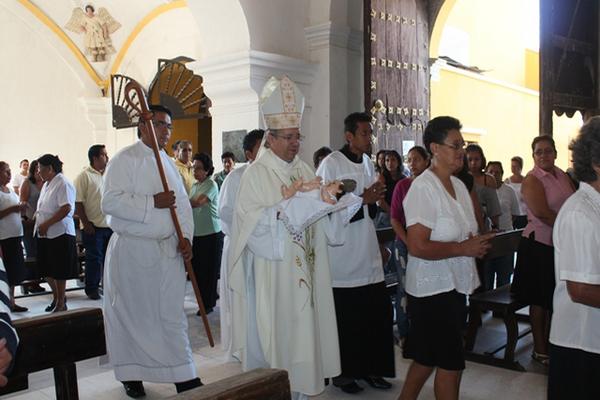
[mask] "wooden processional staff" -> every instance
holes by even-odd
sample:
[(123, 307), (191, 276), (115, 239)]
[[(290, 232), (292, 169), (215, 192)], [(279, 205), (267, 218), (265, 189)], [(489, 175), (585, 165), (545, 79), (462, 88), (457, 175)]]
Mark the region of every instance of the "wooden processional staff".
[[(136, 80), (132, 80), (125, 85), (125, 99), (129, 105), (138, 112), (141, 120), (146, 124), (146, 128), (152, 133), (152, 138), (151, 145), (156, 161), (164, 192), (170, 191), (162, 163), (159, 150), (156, 134), (152, 120), (153, 113), (150, 111), (146, 97), (140, 84)], [(214, 348), (214, 342), (199, 288), (197, 282), (196, 277), (191, 264), (190, 260), (184, 260), (185, 268), (192, 284), (210, 346)], [(169, 207), (170, 213), (179, 241), (181, 244), (185, 239), (174, 207)], [(134, 94), (139, 98), (139, 105), (134, 102)]]

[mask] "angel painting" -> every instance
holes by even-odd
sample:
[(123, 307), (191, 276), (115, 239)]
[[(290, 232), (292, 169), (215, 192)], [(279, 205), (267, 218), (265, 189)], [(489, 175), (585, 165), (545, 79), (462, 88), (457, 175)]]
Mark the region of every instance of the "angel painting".
[(73, 10), (71, 17), (65, 26), (65, 28), (71, 31), (84, 34), (84, 45), (86, 54), (90, 57), (93, 62), (100, 62), (106, 60), (107, 55), (115, 53), (110, 35), (120, 28), (121, 24), (112, 17), (105, 8), (100, 7), (96, 14), (94, 6), (87, 4), (84, 9), (78, 7)]

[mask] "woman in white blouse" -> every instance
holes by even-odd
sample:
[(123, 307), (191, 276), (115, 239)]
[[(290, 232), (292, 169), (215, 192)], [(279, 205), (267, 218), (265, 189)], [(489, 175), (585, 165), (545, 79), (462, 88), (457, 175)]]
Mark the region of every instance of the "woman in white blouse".
[(431, 167), (414, 180), (404, 202), (407, 230), (407, 244), (409, 253), (406, 276), (406, 288), (410, 326), (404, 349), (405, 357), (413, 359), (399, 399), (416, 399), (422, 387), (433, 371), (437, 368), (434, 384), (435, 393), (446, 398), (458, 398), (461, 373), (465, 366), (462, 332), (467, 316), (466, 298), (479, 284), (474, 257), (483, 257), (489, 248), (489, 241), (495, 234), (479, 235), (471, 198), (464, 184), (452, 174), (462, 167), (465, 143), (460, 132), (461, 124), (457, 119), (450, 117), (437, 117), (430, 121), (424, 132), (423, 139), (425, 147), (431, 155)]
[(550, 358), (548, 378), (548, 399), (600, 399), (600, 383), (598, 372), (600, 368), (600, 286), (600, 253), (598, 249), (600, 236), (600, 117), (593, 117), (581, 128), (579, 136), (572, 142), (570, 147), (575, 177), (580, 181), (579, 189), (564, 202), (554, 223), (553, 234), (556, 286), (553, 295), (553, 310), (550, 335)]
[(6, 267), (6, 280), (9, 285), (9, 302), (11, 312), (24, 312), (29, 309), (15, 304), (14, 293), (14, 287), (22, 282), (25, 278), (25, 270), (23, 253), (21, 245), (21, 239), (23, 235), (23, 229), (21, 223), (21, 214), (25, 209), (26, 205), (19, 202), (18, 195), (8, 186), (11, 179), (11, 171), (8, 163), (0, 160), (0, 253), (4, 259)]
[(75, 203), (75, 189), (73, 185), (62, 173), (62, 163), (57, 156), (46, 154), (38, 159), (40, 176), (44, 182), (38, 202), (34, 230), (37, 240), (37, 262), (41, 275), (45, 277), (52, 289), (53, 295), (53, 301), (46, 309), (47, 313), (67, 310), (65, 293), (66, 279), (77, 277), (77, 256), (73, 216)]

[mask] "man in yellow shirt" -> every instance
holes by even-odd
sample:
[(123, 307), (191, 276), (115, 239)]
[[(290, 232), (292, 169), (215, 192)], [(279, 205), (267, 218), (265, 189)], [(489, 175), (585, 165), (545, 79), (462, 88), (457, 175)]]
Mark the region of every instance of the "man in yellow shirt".
[(186, 140), (180, 140), (179, 143), (178, 150), (176, 154), (175, 166), (179, 172), (182, 177), (186, 191), (189, 194), (193, 185), (195, 181), (192, 165), (192, 157), (193, 151), (192, 146), (190, 142)]
[(88, 154), (90, 165), (83, 170), (74, 181), (76, 191), (75, 212), (81, 221), (82, 229), (82, 238), (85, 251), (85, 292), (90, 299), (97, 300), (101, 298), (99, 288), (107, 246), (112, 233), (107, 223), (106, 218), (101, 209), (101, 196), (104, 171), (108, 162), (108, 156), (104, 145), (97, 144), (90, 147)]

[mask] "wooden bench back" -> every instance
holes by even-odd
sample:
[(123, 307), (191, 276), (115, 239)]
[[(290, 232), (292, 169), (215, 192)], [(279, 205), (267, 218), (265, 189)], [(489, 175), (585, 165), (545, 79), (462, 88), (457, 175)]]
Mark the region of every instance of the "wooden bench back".
[(286, 371), (273, 369), (256, 369), (224, 379), (168, 398), (172, 400), (269, 400), (289, 400), (291, 397), (288, 375)]
[(27, 388), (27, 374), (75, 362), (100, 356), (106, 354), (106, 349), (102, 310), (98, 308), (83, 308), (64, 312), (15, 320), (13, 324), (19, 336), (19, 345), (16, 355), (14, 367), (9, 378), (8, 386), (0, 389), (0, 395)]

